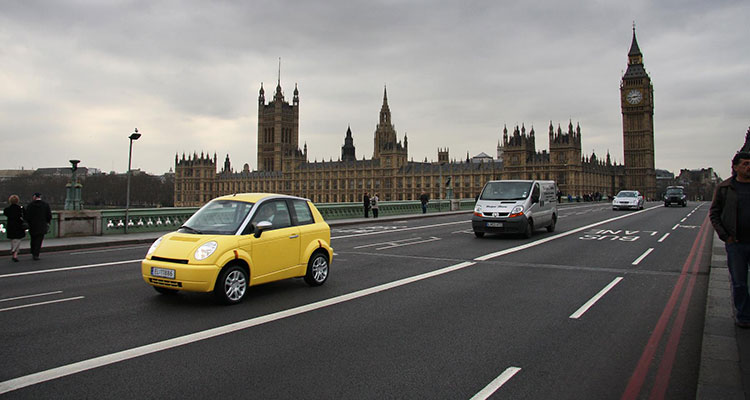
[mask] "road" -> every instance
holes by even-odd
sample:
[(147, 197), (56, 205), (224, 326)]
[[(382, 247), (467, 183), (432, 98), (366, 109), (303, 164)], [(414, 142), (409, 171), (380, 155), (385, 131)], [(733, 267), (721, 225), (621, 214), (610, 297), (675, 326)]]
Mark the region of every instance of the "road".
[(162, 297), (141, 281), (139, 263), (148, 245), (44, 253), (41, 261), (6, 264), (0, 270), (0, 392), (4, 398), (199, 398), (230, 396), (237, 398), (402, 398), (467, 399), (694, 398), (698, 375), (711, 237), (707, 203), (692, 203), (686, 208), (665, 208), (658, 203), (647, 203), (645, 211), (613, 211), (607, 204), (576, 204), (561, 208), (556, 232), (539, 231), (530, 239), (513, 236), (473, 237), (468, 214), (347, 226), (331, 229), (335, 255), (329, 280), (323, 287), (310, 288), (300, 278), (253, 287), (244, 302), (235, 306), (220, 306), (210, 295), (186, 293)]

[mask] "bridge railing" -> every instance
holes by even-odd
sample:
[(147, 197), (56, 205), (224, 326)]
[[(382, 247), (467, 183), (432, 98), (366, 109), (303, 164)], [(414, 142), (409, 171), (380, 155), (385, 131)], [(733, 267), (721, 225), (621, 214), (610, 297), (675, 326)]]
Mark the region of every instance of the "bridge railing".
[[(91, 227), (89, 235), (79, 229), (75, 235), (81, 236), (121, 234), (125, 233), (125, 224), (128, 223), (128, 233), (167, 231), (175, 230), (195, 213), (200, 207), (174, 207), (170, 208), (146, 208), (128, 209), (128, 221), (125, 221), (125, 209), (100, 210), (96, 211), (88, 210), (87, 223), (97, 225)], [(360, 218), (364, 216), (363, 203), (321, 203), (315, 205), (326, 220)], [(379, 215), (384, 216), (417, 214), (422, 212), (420, 201), (381, 201), (379, 205)], [(472, 210), (475, 203), (473, 199), (461, 199), (459, 200), (430, 200), (427, 209), (428, 213), (456, 210)], [(65, 212), (53, 211), (53, 216), (49, 231), (45, 237), (50, 238), (69, 235), (59, 232), (71, 232), (71, 230), (61, 229), (60, 225), (76, 219), (68, 216), (61, 217)], [(5, 216), (0, 213), (0, 240), (7, 240), (7, 221)], [(92, 212), (96, 217), (91, 218)]]
[[(58, 232), (59, 215), (54, 211), (52, 214), (52, 220), (48, 232), (45, 236), (45, 238), (51, 238), (56, 237), (56, 233)], [(6, 235), (7, 233), (7, 217), (0, 213), (0, 241), (8, 240)], [(28, 233), (27, 236), (28, 239)]]
[(101, 215), (101, 229), (102, 235), (115, 234), (121, 234), (125, 233), (125, 224), (128, 223), (128, 233), (144, 232), (165, 231), (175, 230), (194, 214), (200, 207), (172, 207), (168, 208), (155, 208), (129, 209), (128, 214), (128, 222), (125, 221), (125, 209), (102, 210)]

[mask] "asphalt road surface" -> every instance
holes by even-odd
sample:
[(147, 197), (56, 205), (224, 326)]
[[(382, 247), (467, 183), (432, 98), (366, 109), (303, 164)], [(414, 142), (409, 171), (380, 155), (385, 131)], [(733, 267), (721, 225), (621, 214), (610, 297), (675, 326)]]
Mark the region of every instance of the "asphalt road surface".
[(121, 398), (374, 399), (394, 398), (457, 399), (577, 399), (694, 398), (698, 375), (712, 231), (707, 219), (708, 203), (690, 203), (687, 208), (668, 208), (648, 202), (644, 211), (613, 211), (608, 204), (581, 204), (561, 207), (556, 232), (538, 231), (530, 240), (515, 235), (474, 237), (468, 214), (399, 221), (377, 221), (331, 229), (335, 257), (325, 286), (310, 288), (299, 278), (251, 288), (243, 304), (222, 306), (209, 294), (183, 293), (176, 296), (159, 295), (140, 278), (140, 262), (148, 245), (43, 253), (43, 260), (0, 265), (0, 395), (4, 398)]

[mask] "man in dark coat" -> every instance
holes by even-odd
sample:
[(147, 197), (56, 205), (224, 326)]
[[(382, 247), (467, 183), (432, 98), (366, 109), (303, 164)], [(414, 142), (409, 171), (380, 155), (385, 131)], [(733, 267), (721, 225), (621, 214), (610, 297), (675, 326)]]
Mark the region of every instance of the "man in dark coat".
[(732, 160), (733, 176), (722, 182), (717, 186), (709, 212), (710, 219), (715, 230), (721, 240), (725, 242), (725, 247), (727, 254), (727, 261), (732, 287), (732, 295), (735, 308), (735, 324), (742, 328), (750, 328), (750, 295), (748, 291), (748, 271), (750, 267), (750, 152), (738, 152)]
[(24, 218), (27, 222), (29, 226), (30, 242), (31, 252), (34, 260), (40, 260), (40, 253), (44, 237), (48, 231), (52, 216), (50, 206), (41, 199), (41, 193), (33, 193), (32, 202), (28, 204), (24, 211)]
[(369, 217), (369, 211), (371, 206), (370, 201), (369, 193), (367, 192), (366, 191), (363, 197), (364, 217), (367, 218)]
[(427, 205), (429, 201), (429, 197), (425, 192), (422, 192), (421, 196), (420, 194), (420, 200), (422, 208), (423, 214), (427, 212)]

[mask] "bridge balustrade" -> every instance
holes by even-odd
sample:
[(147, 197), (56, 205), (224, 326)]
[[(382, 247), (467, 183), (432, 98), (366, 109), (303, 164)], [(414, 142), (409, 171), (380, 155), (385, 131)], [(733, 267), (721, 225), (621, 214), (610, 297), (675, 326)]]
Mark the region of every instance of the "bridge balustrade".
[[(124, 234), (126, 222), (128, 226), (128, 233), (167, 231), (176, 230), (200, 208), (196, 207), (172, 207), (168, 208), (144, 208), (128, 209), (128, 221), (125, 221), (125, 209), (101, 210), (97, 211), (87, 210), (89, 214), (93, 212), (101, 216), (100, 235)], [(326, 220), (363, 218), (364, 214), (363, 205), (360, 201), (353, 203), (323, 203), (315, 205)], [(416, 214), (422, 213), (420, 201), (380, 201), (379, 206), (379, 215), (386, 216)], [(472, 210), (475, 203), (473, 199), (462, 199), (460, 200), (430, 200), (427, 209), (428, 213), (455, 210)], [(44, 238), (51, 238), (60, 237), (61, 219), (60, 215), (63, 211), (53, 211), (53, 216), (49, 231)], [(7, 241), (7, 218), (0, 213), (0, 241)], [(91, 232), (91, 235), (100, 234)]]

